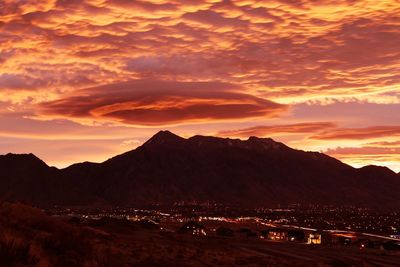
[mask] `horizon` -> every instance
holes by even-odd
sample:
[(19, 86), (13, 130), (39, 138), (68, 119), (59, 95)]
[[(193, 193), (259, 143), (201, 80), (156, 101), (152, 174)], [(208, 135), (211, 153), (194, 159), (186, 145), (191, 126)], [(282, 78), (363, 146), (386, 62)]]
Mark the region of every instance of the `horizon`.
[(397, 18), (400, 13), (400, 7), (397, 0), (379, 1), (366, 0), (360, 1), (289, 1), (285, 0), (263, 1), (179, 1), (144, 0), (140, 1), (110, 0), (61, 1), (45, 0), (40, 2), (7, 0), (0, 3), (0, 40), (7, 40), (0, 43), (0, 153), (33, 153), (50, 165), (60, 167), (83, 161), (101, 162), (112, 156), (136, 148), (155, 132), (167, 128), (181, 136), (203, 135), (246, 139), (250, 136), (269, 137), (296, 149), (322, 152), (355, 167), (370, 165), (385, 166), (400, 173), (400, 82), (398, 71), (400, 64), (400, 23)]
[[(278, 141), (272, 138), (266, 137), (249, 136), (248, 138), (239, 138), (223, 137), (204, 135), (195, 135), (187, 137), (188, 136), (181, 136), (175, 133), (168, 130), (160, 130), (151, 136), (146, 139), (146, 141), (135, 147), (119, 154), (111, 155), (109, 157), (97, 162), (87, 160), (78, 162), (74, 162), (70, 164), (63, 166), (58, 166), (52, 165), (47, 162), (37, 155), (31, 152), (21, 153), (14, 153), (10, 152), (5, 154), (0, 154), (0, 156), (5, 156), (9, 154), (18, 155), (29, 155), (31, 154), (41, 160), (49, 166), (51, 167), (55, 167), (58, 169), (64, 169), (76, 164), (87, 162), (92, 163), (102, 163), (110, 159), (125, 153), (131, 151), (135, 150), (160, 133), (168, 133), (187, 140), (191, 138), (196, 136), (209, 137), (214, 137), (224, 139), (238, 140), (243, 141), (247, 141), (253, 137), (263, 139), (271, 139), (275, 142), (286, 144)], [(394, 170), (386, 166), (380, 165), (376, 165), (372, 164), (360, 166), (353, 166), (349, 164), (351, 167), (358, 169), (370, 166), (385, 167), (394, 172), (400, 174), (400, 170)], [(307, 150), (303, 150), (299, 149), (299, 150), (307, 152), (317, 152), (325, 154), (323, 152)], [(288, 147), (292, 149), (296, 148), (289, 147)], [(346, 162), (341, 161), (344, 163)]]

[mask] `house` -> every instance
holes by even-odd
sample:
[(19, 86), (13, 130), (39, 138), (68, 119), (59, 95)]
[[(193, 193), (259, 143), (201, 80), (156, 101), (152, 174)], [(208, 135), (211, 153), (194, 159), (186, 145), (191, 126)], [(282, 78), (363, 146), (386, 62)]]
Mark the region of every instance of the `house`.
[(271, 228), (264, 230), (260, 231), (260, 238), (278, 241), (302, 242), (306, 241), (305, 240), (305, 234), (303, 230), (296, 229), (292, 228)]
[(332, 244), (337, 245), (343, 245), (348, 246), (356, 242), (358, 238), (357, 237), (354, 233), (338, 232), (334, 232), (336, 233), (332, 233)]
[(194, 221), (190, 221), (186, 223), (179, 229), (178, 233), (188, 233), (195, 236), (206, 236), (206, 234), (205, 227), (202, 225)]
[(318, 232), (311, 232), (311, 234), (310, 232), (307, 240), (307, 244), (321, 244), (322, 242), (322, 233)]
[(279, 228), (273, 228), (275, 229), (270, 229), (268, 233), (268, 238), (269, 240), (282, 241), (288, 241), (289, 239), (288, 230)]

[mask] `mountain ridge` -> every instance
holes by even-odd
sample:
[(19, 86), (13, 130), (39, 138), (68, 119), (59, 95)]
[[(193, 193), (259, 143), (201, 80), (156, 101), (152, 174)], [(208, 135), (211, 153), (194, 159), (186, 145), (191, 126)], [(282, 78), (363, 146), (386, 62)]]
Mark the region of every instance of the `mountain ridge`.
[(139, 147), (111, 158), (101, 163), (82, 162), (60, 169), (50, 167), (34, 155), (16, 156), (9, 154), (0, 157), (0, 172), (3, 176), (0, 180), (0, 196), (11, 191), (14, 200), (41, 205), (95, 205), (102, 204), (135, 206), (157, 204), (171, 205), (179, 201), (216, 202), (229, 205), (248, 206), (264, 206), (293, 203), (314, 204), (357, 205), (378, 208), (393, 207), (400, 208), (400, 197), (397, 193), (400, 189), (400, 176), (386, 167), (368, 166), (356, 169), (336, 159), (319, 152), (309, 152), (293, 149), (270, 138), (250, 137), (246, 140), (197, 135), (186, 139), (167, 131), (160, 131)]

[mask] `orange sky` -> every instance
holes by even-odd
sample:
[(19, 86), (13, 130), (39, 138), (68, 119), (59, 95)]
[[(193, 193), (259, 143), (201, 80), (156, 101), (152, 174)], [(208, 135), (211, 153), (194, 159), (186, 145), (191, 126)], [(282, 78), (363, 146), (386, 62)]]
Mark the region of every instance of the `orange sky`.
[(160, 129), (168, 129), (183, 136), (198, 134), (240, 138), (251, 136), (270, 137), (296, 148), (325, 152), (357, 167), (369, 164), (384, 165), (400, 172), (400, 2), (396, 0), (320, 0), (237, 0), (233, 1), (207, 0), (178, 0), (174, 1), (152, 0), (1, 0), (0, 6), (0, 153), (14, 153), (32, 152), (51, 165), (62, 167), (84, 160), (102, 161), (116, 154), (135, 148)]

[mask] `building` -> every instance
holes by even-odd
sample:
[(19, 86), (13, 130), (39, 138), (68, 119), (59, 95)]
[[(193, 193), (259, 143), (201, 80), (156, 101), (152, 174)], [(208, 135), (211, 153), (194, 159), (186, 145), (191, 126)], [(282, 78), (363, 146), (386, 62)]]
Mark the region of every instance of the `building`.
[(298, 229), (288, 228), (270, 228), (272, 229), (262, 230), (260, 233), (260, 238), (278, 241), (303, 242), (305, 242), (305, 235), (304, 231)]
[(322, 234), (317, 232), (311, 232), (311, 234), (310, 232), (307, 240), (307, 244), (321, 244), (322, 242)]
[(178, 233), (188, 233), (195, 236), (205, 236), (206, 234), (205, 227), (202, 225), (194, 221), (190, 221), (186, 223), (179, 229)]
[(280, 241), (288, 241), (289, 239), (288, 230), (284, 229), (277, 228), (275, 229), (270, 229), (268, 233), (268, 238), (269, 240)]
[(337, 245), (342, 245), (349, 246), (356, 242), (358, 239), (357, 235), (354, 233), (346, 232), (342, 231), (336, 231), (338, 232), (333, 232), (331, 236), (332, 236), (332, 244)]

